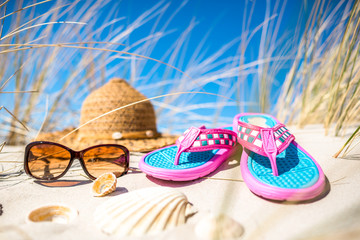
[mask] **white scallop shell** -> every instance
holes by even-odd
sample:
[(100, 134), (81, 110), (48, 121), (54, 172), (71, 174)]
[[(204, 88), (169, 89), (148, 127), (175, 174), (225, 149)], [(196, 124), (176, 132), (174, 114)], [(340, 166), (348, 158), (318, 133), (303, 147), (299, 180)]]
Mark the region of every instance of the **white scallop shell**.
[(78, 211), (72, 208), (61, 205), (50, 205), (48, 206), (44, 206), (36, 209), (30, 212), (27, 218), (28, 222), (51, 222), (56, 223), (65, 224), (69, 223), (75, 219), (78, 214)]
[(244, 229), (242, 225), (230, 217), (224, 214), (212, 215), (214, 214), (209, 214), (203, 218), (196, 224), (195, 228), (195, 232), (197, 236), (203, 239), (211, 240), (224, 239), (222, 240), (229, 239), (237, 239), (241, 237), (244, 232)]
[(146, 234), (150, 234), (173, 228), (186, 222), (187, 217), (197, 213), (188, 201), (185, 195), (173, 189), (160, 187), (150, 188), (142, 189), (120, 195), (112, 198), (101, 205), (96, 210), (94, 216), (94, 220), (105, 233), (111, 234), (115, 234), (119, 236), (140, 236)]
[(104, 196), (110, 193), (115, 191), (117, 182), (117, 180), (116, 176), (112, 173), (105, 173), (101, 175), (93, 182), (92, 189), (93, 195), (97, 197)]

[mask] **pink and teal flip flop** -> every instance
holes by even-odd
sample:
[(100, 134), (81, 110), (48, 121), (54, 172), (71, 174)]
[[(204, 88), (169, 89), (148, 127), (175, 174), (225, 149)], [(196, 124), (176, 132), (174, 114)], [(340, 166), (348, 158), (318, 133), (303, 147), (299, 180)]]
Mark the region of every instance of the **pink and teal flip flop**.
[(184, 181), (193, 180), (207, 175), (216, 169), (227, 159), (236, 143), (236, 133), (229, 129), (216, 128), (214, 129), (207, 129), (203, 126), (199, 128), (192, 127), (185, 131), (185, 133), (177, 140), (176, 145), (174, 145), (159, 149), (149, 153), (142, 158), (139, 163), (139, 168), (148, 175), (161, 179), (176, 181)]
[(249, 189), (255, 194), (268, 199), (277, 200), (299, 201), (313, 199), (322, 193), (325, 187), (325, 176), (320, 166), (313, 158), (313, 157), (294, 141), (295, 138), (284, 125), (270, 115), (265, 114), (243, 113), (235, 116), (233, 124), (234, 131), (237, 131), (237, 140), (243, 147), (243, 151), (240, 164), (242, 176)]

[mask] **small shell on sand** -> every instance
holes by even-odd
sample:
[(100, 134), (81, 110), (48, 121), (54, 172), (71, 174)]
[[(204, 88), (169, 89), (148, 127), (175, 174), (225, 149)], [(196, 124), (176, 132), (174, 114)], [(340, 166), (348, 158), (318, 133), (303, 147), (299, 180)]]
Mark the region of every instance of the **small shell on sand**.
[(215, 215), (213, 214), (209, 214), (203, 218), (196, 224), (195, 228), (195, 232), (197, 236), (203, 239), (212, 240), (218, 239), (227, 240), (234, 239), (238, 239), (244, 234), (244, 229), (242, 225), (230, 217), (224, 214)]
[(31, 222), (50, 222), (63, 224), (67, 224), (74, 220), (78, 214), (78, 211), (72, 208), (60, 205), (50, 205), (48, 206), (44, 206), (36, 209), (30, 212), (28, 216), (28, 221)]
[(115, 191), (117, 182), (116, 176), (112, 173), (105, 173), (101, 175), (93, 182), (92, 189), (92, 191), (94, 196), (99, 197), (104, 196)]
[(188, 201), (185, 195), (173, 189), (161, 187), (153, 187), (149, 188), (141, 189), (114, 197), (105, 202), (97, 208), (94, 214), (94, 220), (99, 227), (107, 234), (113, 234), (119, 237), (128, 236), (141, 236), (147, 234), (152, 234), (173, 228), (177, 226), (185, 223), (188, 217), (196, 213), (196, 211)]

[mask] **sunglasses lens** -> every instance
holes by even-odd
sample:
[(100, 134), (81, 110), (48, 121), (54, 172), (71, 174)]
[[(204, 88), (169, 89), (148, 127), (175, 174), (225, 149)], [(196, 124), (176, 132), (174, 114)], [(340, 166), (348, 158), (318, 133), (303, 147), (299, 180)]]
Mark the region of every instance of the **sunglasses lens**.
[(69, 164), (71, 157), (71, 155), (69, 151), (61, 147), (55, 145), (47, 144), (41, 144), (34, 146), (30, 149), (28, 157), (28, 164), (29, 170), (33, 176), (37, 178), (50, 180), (59, 176), (64, 172)]
[(93, 177), (97, 178), (102, 174), (108, 172), (112, 172), (118, 177), (122, 175), (126, 171), (128, 167), (128, 161), (127, 156), (123, 149), (113, 146), (102, 146), (90, 149), (83, 154), (83, 159), (85, 163), (85, 166), (87, 170)]

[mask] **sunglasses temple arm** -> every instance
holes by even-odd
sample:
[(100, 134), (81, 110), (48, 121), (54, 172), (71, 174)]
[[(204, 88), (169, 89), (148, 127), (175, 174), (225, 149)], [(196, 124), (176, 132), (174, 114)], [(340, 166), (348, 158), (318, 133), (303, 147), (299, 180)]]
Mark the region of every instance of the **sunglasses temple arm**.
[(129, 167), (128, 169), (132, 171), (133, 172), (142, 172), (139, 168)]

